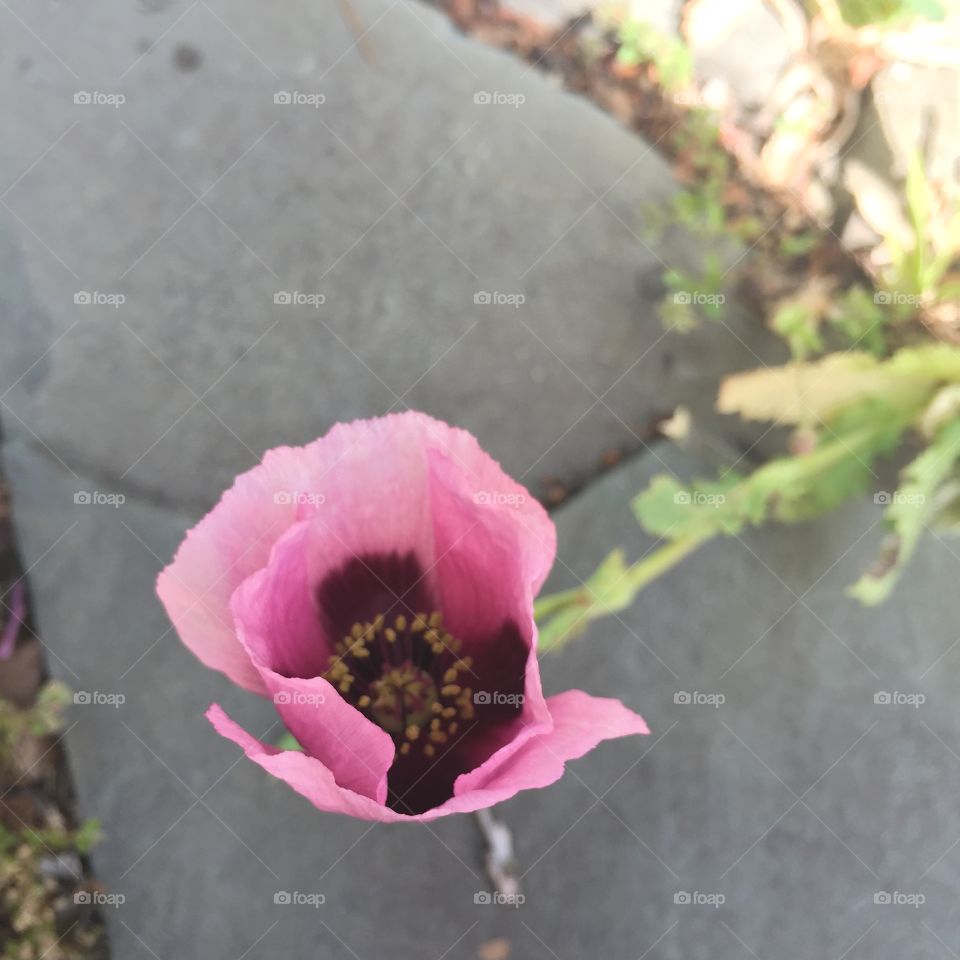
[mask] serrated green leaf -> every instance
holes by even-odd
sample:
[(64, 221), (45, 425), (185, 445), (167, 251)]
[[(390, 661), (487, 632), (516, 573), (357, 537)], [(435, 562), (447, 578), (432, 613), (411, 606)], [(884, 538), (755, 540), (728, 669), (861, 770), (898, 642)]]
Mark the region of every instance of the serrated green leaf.
[(871, 398), (846, 410), (823, 435), (817, 447), (807, 454), (777, 458), (743, 479), (731, 474), (716, 482), (685, 486), (669, 476), (659, 476), (632, 502), (637, 519), (648, 532), (667, 539), (737, 535), (746, 525), (758, 525), (770, 519), (793, 523), (828, 511), (868, 487), (873, 477), (871, 466), (876, 457), (892, 449), (917, 413), (915, 405), (899, 409), (884, 401)]
[(728, 494), (736, 487), (740, 479), (737, 475), (730, 474), (717, 481), (701, 481), (687, 487), (670, 476), (660, 475), (654, 478), (648, 488), (634, 499), (633, 505), (638, 521), (650, 534), (676, 541), (685, 537), (739, 532), (746, 520), (740, 515), (740, 506), (728, 498)]
[(887, 598), (913, 554), (920, 536), (937, 509), (937, 493), (951, 476), (960, 458), (960, 419), (945, 426), (930, 445), (902, 471), (902, 483), (895, 493), (885, 495), (890, 498), (885, 517), (892, 534), (877, 564), (849, 589), (850, 594), (869, 607), (878, 604)]

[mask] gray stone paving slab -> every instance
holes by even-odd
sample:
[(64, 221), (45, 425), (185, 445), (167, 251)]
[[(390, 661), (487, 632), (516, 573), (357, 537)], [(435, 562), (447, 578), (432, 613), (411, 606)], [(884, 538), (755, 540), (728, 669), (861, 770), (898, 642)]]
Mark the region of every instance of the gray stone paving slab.
[[(638, 449), (650, 419), (693, 395), (708, 403), (720, 371), (755, 364), (750, 324), (731, 306), (725, 327), (708, 324), (690, 338), (665, 337), (654, 311), (664, 264), (689, 264), (699, 256), (695, 240), (670, 235), (652, 248), (641, 241), (645, 203), (665, 199), (674, 188), (668, 169), (650, 146), (525, 64), (458, 35), (439, 12), (404, 0), (350, 0), (365, 29), (360, 49), (337, 8), (297, 2), (278, 12), (252, 0), (108, 4), (91, 11), (63, 3), (51, 9), (17, 0), (0, 11), (0, 97), (8, 134), (0, 145), (0, 288), (7, 320), (0, 366), (0, 411), (6, 431), (41, 440), (73, 469), (108, 477), (176, 506), (202, 504), (271, 445), (311, 440), (337, 421), (410, 405), (467, 425), (508, 468), (533, 484), (550, 475), (579, 479), (610, 446)], [(275, 304), (278, 294), (324, 299)]]
[[(792, 530), (769, 530), (710, 545), (649, 589), (626, 615), (596, 624), (586, 637), (542, 662), (548, 693), (572, 686), (620, 698), (645, 714), (654, 735), (613, 742), (574, 764), (554, 788), (519, 796), (499, 809), (515, 831), (528, 901), (517, 910), (475, 905), (472, 894), (483, 887), (478, 837), (470, 817), (419, 827), (377, 827), (320, 814), (209, 731), (200, 713), (214, 698), (256, 731), (270, 728), (272, 708), (196, 664), (174, 638), (153, 595), (153, 580), (189, 520), (131, 500), (116, 509), (73, 503), (91, 484), (16, 440), (3, 449), (14, 490), (14, 514), (52, 670), (75, 689), (125, 693), (122, 707), (76, 706), (67, 740), (84, 814), (102, 817), (108, 834), (94, 861), (103, 883), (128, 899), (108, 916), (116, 957), (185, 958), (294, 955), (475, 958), (479, 944), (496, 935), (510, 938), (515, 956), (738, 960), (748, 956), (875, 960), (947, 957), (958, 927), (960, 749), (955, 701), (957, 556), (946, 543), (925, 541), (892, 604), (864, 612), (842, 594), (877, 547), (879, 511), (870, 502)], [(560, 557), (550, 589), (576, 582), (617, 542), (639, 557), (650, 545), (631, 519), (628, 500), (653, 474), (666, 468), (688, 477), (714, 468), (673, 448), (660, 447), (609, 474), (558, 513)], [(321, 909), (274, 905), (277, 890), (325, 893)], [(874, 703), (880, 692), (926, 696), (920, 708)], [(874, 903), (882, 892), (926, 899), (920, 906)], [(726, 698), (716, 709), (695, 694)], [(695, 901), (723, 895), (719, 908)]]

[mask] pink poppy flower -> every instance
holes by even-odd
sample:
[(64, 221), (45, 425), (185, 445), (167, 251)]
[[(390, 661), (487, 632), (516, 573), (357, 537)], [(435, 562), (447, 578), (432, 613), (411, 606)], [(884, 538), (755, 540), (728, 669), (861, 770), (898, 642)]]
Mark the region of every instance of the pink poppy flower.
[(213, 704), (206, 715), (219, 733), (239, 745), (249, 758), (322, 809), (377, 821), (425, 820), (486, 807), (526, 789), (546, 786), (561, 777), (565, 761), (581, 756), (605, 739), (648, 731), (642, 719), (615, 700), (595, 698), (575, 689), (544, 699), (537, 661), (533, 600), (554, 561), (556, 530), (544, 510), (485, 453), (470, 434), (418, 413), (410, 412), (336, 426), (324, 437), (302, 448), (281, 447), (268, 452), (260, 465), (239, 477), (215, 508), (189, 532), (171, 564), (159, 575), (157, 591), (182, 640), (202, 662), (256, 693), (271, 697), (283, 722), (304, 750), (286, 750), (258, 741)]

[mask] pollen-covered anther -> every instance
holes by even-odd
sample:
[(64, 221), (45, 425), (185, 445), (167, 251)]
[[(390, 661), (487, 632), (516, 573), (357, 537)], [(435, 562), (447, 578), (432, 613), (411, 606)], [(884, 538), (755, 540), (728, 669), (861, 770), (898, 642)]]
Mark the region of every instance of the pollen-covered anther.
[(324, 676), (358, 709), (392, 736), (399, 756), (410, 756), (416, 752), (428, 757), (436, 756), (437, 748), (450, 743), (459, 728), (458, 721), (472, 719), (472, 703), (466, 703), (472, 693), (459, 682), (463, 672), (471, 669), (472, 658), (460, 657), (461, 641), (442, 629), (443, 615), (435, 611), (430, 613), (396, 614), (390, 627), (385, 614), (377, 614), (372, 620), (354, 623), (348, 634), (337, 645)]

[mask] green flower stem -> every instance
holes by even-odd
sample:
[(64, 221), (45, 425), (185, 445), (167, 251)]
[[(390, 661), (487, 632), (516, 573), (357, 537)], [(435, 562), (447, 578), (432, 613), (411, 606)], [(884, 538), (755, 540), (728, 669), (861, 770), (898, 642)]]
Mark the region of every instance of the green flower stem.
[[(558, 649), (582, 632), (591, 620), (624, 610), (632, 604), (638, 592), (715, 536), (736, 531), (711, 522), (704, 522), (703, 526), (674, 539), (669, 539), (661, 546), (630, 566), (624, 566), (619, 550), (611, 554), (583, 586), (542, 597), (535, 601), (534, 612), (539, 628), (538, 649), (541, 653)], [(760, 468), (726, 494), (728, 501), (750, 496), (754, 488), (762, 488), (770, 496), (783, 489), (800, 490), (814, 489), (820, 477), (846, 459), (871, 450), (877, 444), (877, 437), (890, 430), (889, 422), (880, 421), (844, 436), (806, 454), (774, 461)], [(908, 392), (909, 402), (903, 403), (910, 416), (904, 414), (901, 430), (916, 413), (917, 405), (912, 392)]]
[[(538, 648), (540, 653), (558, 649), (581, 632), (591, 620), (624, 610), (631, 604), (640, 590), (677, 564), (714, 535), (708, 531), (667, 542), (634, 564), (619, 571), (615, 579), (595, 575), (582, 586), (536, 599), (534, 607), (535, 618), (540, 626)], [(607, 565), (605, 561), (598, 573)]]

